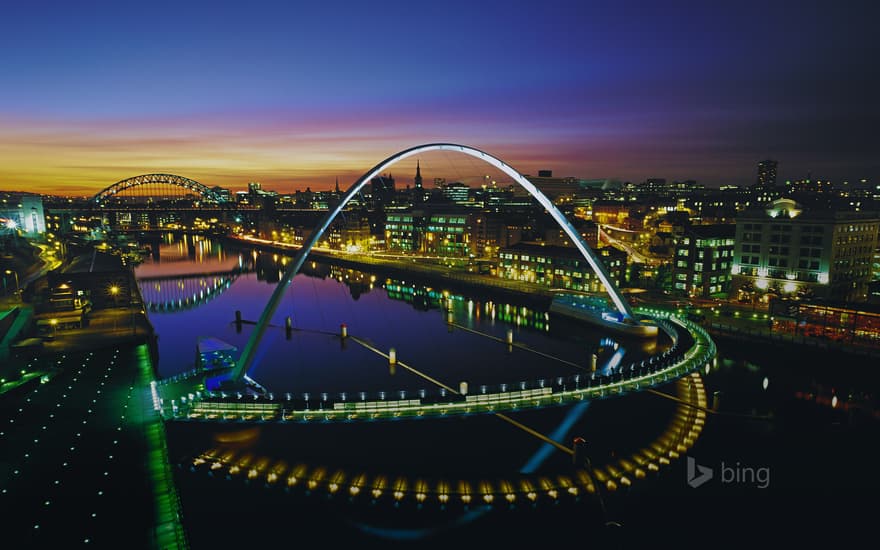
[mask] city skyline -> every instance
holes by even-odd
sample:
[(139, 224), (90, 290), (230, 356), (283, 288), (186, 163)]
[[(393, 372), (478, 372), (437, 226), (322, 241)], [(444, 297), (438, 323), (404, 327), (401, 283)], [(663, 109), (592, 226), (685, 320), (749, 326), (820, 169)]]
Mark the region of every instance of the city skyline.
[(208, 13), (199, 5), (122, 7), (95, 2), (85, 6), (61, 6), (47, 14), (25, 5), (11, 7), (0, 43), (10, 55), (0, 91), (0, 188), (87, 195), (122, 179), (147, 172), (174, 172), (205, 183), (240, 189), (253, 180), (280, 191), (332, 189), (337, 176), (344, 185), (393, 152), (420, 143), (448, 141), (472, 144), (509, 161), (524, 174), (552, 168), (554, 175), (641, 181), (647, 178), (693, 179), (708, 186), (754, 184), (757, 162), (768, 157), (779, 161), (779, 182), (808, 176), (851, 182), (878, 177), (875, 93), (878, 79), (866, 61), (877, 47), (869, 43), (868, 17), (853, 17), (856, 8), (812, 3), (794, 11), (778, 6), (659, 8), (637, 2), (614, 9), (560, 2), (540, 6), (513, 4), (501, 14), (488, 7), (445, 5), (443, 10), (390, 5), (337, 12), (320, 6), (288, 7), (265, 3), (248, 10), (220, 4)]
[(642, 537), (660, 546), (776, 532), (815, 544), (816, 532), (862, 541), (876, 523), (870, 502), (880, 483), (875, 457), (880, 434), (880, 77), (873, 3), (823, 0), (738, 2), (549, 0), (331, 3), (274, 0), (6, 2), (0, 20), (0, 413), (0, 504), (9, 548), (277, 548), (281, 543), (353, 548), (409, 543), (423, 548), (615, 545)]
[[(250, 178), (241, 179), (237, 176), (224, 177), (225, 185), (221, 185), (210, 179), (190, 178), (173, 170), (160, 170), (123, 176), (118, 180), (94, 183), (71, 187), (64, 186), (60, 188), (50, 185), (46, 189), (12, 185), (7, 187), (0, 186), (0, 191), (11, 192), (35, 193), (50, 196), (78, 198), (90, 197), (116, 183), (132, 177), (149, 174), (169, 174), (193, 179), (210, 187), (220, 187), (232, 192), (247, 192), (253, 183), (259, 184), (263, 190), (288, 195), (303, 192), (333, 192), (337, 184), (343, 193), (360, 177), (367, 173), (365, 168), (364, 172), (342, 171), (340, 175), (325, 173), (331, 170), (320, 170), (321, 176), (308, 180), (303, 178), (291, 179), (287, 178), (262, 180)], [(435, 171), (426, 170), (424, 189), (439, 189), (438, 181), (445, 183), (462, 183), (472, 188), (477, 188), (489, 181), (500, 187), (517, 187), (511, 179), (490, 167), (485, 165), (481, 171), (475, 171), (473, 166), (468, 167), (471, 171), (464, 175), (450, 161), (446, 168)], [(582, 181), (595, 181), (604, 180), (629, 185), (636, 185), (659, 179), (669, 182), (691, 182), (705, 186), (705, 182), (686, 177), (668, 178), (657, 174), (639, 179), (608, 177), (589, 177), (572, 174), (560, 174), (551, 167), (537, 168), (532, 173), (522, 172), (525, 177), (540, 177), (539, 172), (551, 172), (553, 178), (571, 178)], [(873, 180), (859, 178), (832, 180), (821, 175), (808, 172), (796, 178), (778, 179), (775, 185), (781, 189), (789, 184), (806, 181), (826, 182), (847, 185), (851, 189), (873, 189)], [(401, 161), (391, 169), (382, 173), (383, 177), (391, 176), (400, 190), (413, 187), (415, 172), (413, 166), (421, 158)], [(741, 181), (722, 183), (719, 187), (730, 186), (744, 188), (756, 185), (754, 174), (751, 181), (746, 177)], [(718, 185), (709, 184), (706, 189), (717, 189)]]

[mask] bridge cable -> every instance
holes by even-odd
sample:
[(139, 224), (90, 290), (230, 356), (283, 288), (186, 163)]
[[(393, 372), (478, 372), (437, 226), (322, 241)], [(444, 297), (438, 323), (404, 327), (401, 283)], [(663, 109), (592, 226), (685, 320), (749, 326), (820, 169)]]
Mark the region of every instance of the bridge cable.
[(292, 320), (292, 326), (296, 325), (298, 321), (298, 317), (296, 314), (293, 293), (291, 290), (286, 293), (286, 297), (288, 301), (288, 308), (289, 314)]
[(348, 325), (355, 316), (355, 310), (353, 302), (353, 296), (349, 293), (346, 292), (344, 285), (338, 285), (339, 289), (343, 296), (343, 301), (347, 306), (346, 316), (347, 316), (349, 320), (339, 320), (340, 324), (344, 322)]
[(744, 418), (748, 419), (772, 421), (773, 415), (757, 415), (745, 413), (726, 412), (714, 410), (714, 409), (697, 405), (672, 395), (648, 387), (645, 392), (674, 401), (682, 405), (690, 407), (704, 412), (708, 414), (712, 414), (718, 416), (724, 416), (736, 418)]
[[(574, 450), (537, 431), (522, 423), (517, 421), (506, 415), (501, 413), (493, 413), (494, 416), (527, 433), (569, 455), (574, 455)], [(444, 389), (450, 393), (461, 396), (460, 392), (453, 388), (403, 362), (398, 360), (395, 364), (418, 376)], [(362, 339), (351, 335), (348, 338), (369, 350), (387, 359), (389, 355), (383, 352)]]
[[(316, 308), (319, 312), (321, 317), (321, 325), (322, 330), (328, 330), (324, 308), (321, 307), (321, 302), (318, 295), (316, 281), (315, 282), (316, 277), (308, 276), (311, 281), (312, 288), (315, 299)], [(288, 293), (292, 295), (291, 291)]]

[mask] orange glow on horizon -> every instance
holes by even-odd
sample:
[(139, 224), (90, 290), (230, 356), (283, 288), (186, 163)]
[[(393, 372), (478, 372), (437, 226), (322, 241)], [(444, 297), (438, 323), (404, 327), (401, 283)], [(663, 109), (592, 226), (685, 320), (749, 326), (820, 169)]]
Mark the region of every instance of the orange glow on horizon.
[[(70, 122), (12, 119), (0, 116), (0, 189), (28, 191), (67, 196), (89, 196), (122, 179), (146, 173), (171, 173), (191, 178), (210, 187), (218, 185), (234, 191), (246, 189), (248, 182), (259, 181), (265, 189), (288, 193), (298, 189), (328, 190), (333, 188), (337, 177), (343, 190), (371, 167), (393, 153), (420, 143), (435, 141), (458, 141), (460, 136), (426, 136), (410, 130), (407, 123), (396, 129), (376, 128), (377, 122), (354, 121), (365, 125), (354, 131), (338, 123), (309, 123), (291, 128), (274, 126), (266, 121), (235, 129), (236, 121), (217, 122), (195, 119), (167, 121), (100, 121)], [(464, 140), (495, 152), (513, 164), (519, 158), (537, 166), (536, 153), (523, 144), (493, 146), (484, 139), (482, 143)], [(453, 161), (443, 158), (442, 169), (451, 172), (433, 175), (423, 162), (423, 174), (428, 187), (433, 177), (462, 177), (458, 172), (465, 170), (470, 178), (489, 168), (472, 166), (472, 161)], [(392, 170), (402, 188), (411, 183), (415, 171), (402, 162), (399, 172)]]

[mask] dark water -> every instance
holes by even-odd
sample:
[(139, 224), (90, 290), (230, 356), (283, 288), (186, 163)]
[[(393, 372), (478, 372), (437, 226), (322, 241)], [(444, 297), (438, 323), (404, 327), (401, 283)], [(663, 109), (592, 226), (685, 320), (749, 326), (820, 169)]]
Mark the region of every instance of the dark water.
[[(413, 506), (387, 511), (314, 496), (293, 495), (181, 470), (178, 481), (194, 547), (276, 543), (291, 537), (291, 521), (306, 540), (323, 536), (340, 543), (398, 539), (415, 526), (428, 529), (413, 540), (470, 546), (487, 542), (516, 545), (551, 540), (568, 543), (646, 533), (678, 540), (704, 530), (746, 534), (759, 529), (784, 530), (795, 539), (812, 540), (804, 524), (866, 526), (863, 501), (872, 501), (880, 483), (876, 465), (880, 439), (877, 362), (825, 353), (718, 340), (718, 365), (703, 375), (710, 401), (717, 390), (722, 414), (708, 416), (702, 435), (687, 454), (714, 471), (713, 480), (698, 488), (688, 487), (684, 456), (669, 467), (628, 489), (608, 496), (604, 514), (595, 501), (559, 508), (496, 510), (484, 513), (423, 511)], [(391, 375), (386, 359), (321, 332), (338, 333), (340, 323), (381, 350), (395, 347), (400, 359), (453, 386), (465, 379), (472, 386), (570, 375), (577, 369), (458, 329), (449, 332), (440, 303), (443, 289), (310, 263), (293, 283), (269, 330), (251, 375), (275, 392), (416, 391), (427, 383), (399, 368)], [(377, 471), (432, 478), (458, 475), (498, 477), (517, 472), (532, 461), (543, 444), (489, 416), (458, 419), (393, 423), (263, 427), (247, 452), (353, 471)], [(187, 288), (179, 274), (229, 271), (240, 266), (247, 270), (196, 308), (150, 314), (160, 338), (160, 373), (165, 376), (190, 369), (198, 336), (213, 336), (243, 348), (250, 326), (237, 333), (233, 313), (240, 310), (244, 319), (256, 319), (271, 292), (283, 259), (249, 251), (227, 250), (214, 241), (165, 242), (158, 259), (138, 268), (138, 277), (171, 276), (164, 284)], [(534, 302), (453, 294), (455, 323), (503, 338), (508, 328), (532, 348), (584, 366), (597, 351), (600, 368), (612, 360), (631, 361), (653, 351), (633, 342), (617, 341), (617, 350), (602, 332), (548, 318)], [(643, 393), (590, 403), (559, 440), (583, 435), (590, 444), (592, 462), (600, 465), (637, 450), (659, 435), (671, 418), (673, 403), (654, 395)], [(182, 465), (212, 445), (223, 426), (173, 423), (168, 425), (172, 456)], [(564, 408), (518, 413), (516, 419), (544, 433), (552, 433), (572, 411)], [(251, 531), (217, 529), (218, 508), (236, 506), (241, 521), (260, 527)], [(537, 472), (551, 474), (570, 471), (569, 459), (555, 452), (536, 463)], [(602, 517), (624, 523), (623, 534), (604, 528)], [(282, 325), (289, 314), (298, 330), (287, 340)], [(153, 281), (141, 281), (146, 299), (150, 294)]]
[[(529, 304), (528, 296), (517, 302), (451, 293), (412, 281), (398, 280), (311, 262), (303, 274), (297, 275), (273, 318), (249, 375), (276, 393), (369, 392), (432, 389), (430, 384), (399, 366), (392, 374), (386, 359), (350, 341), (343, 347), (337, 336), (344, 322), (350, 335), (361, 338), (385, 353), (394, 347), (399, 360), (453, 387), (465, 380), (473, 392), (482, 385), (517, 384), (575, 374), (589, 369), (591, 354), (597, 353), (599, 371), (611, 362), (631, 363), (667, 344), (646, 348), (642, 341), (611, 341), (600, 330), (550, 319), (544, 307)], [(276, 284), (284, 257), (247, 250), (225, 250), (220, 243), (204, 239), (162, 244), (157, 255), (136, 270), (145, 300), (171, 304), (149, 315), (159, 337), (159, 375), (169, 376), (192, 368), (198, 337), (212, 336), (243, 350), (252, 326), (245, 325), (239, 333), (233, 321), (237, 309), (245, 320), (257, 320)], [(214, 284), (220, 273), (241, 267), (247, 272), (232, 276), (228, 286), (190, 309), (174, 308), (174, 301)], [(577, 366), (516, 348), (509, 352), (505, 343), (450, 327), (440, 302), (452, 299), (454, 323), (503, 340), (510, 328), (517, 342)], [(295, 329), (288, 340), (283, 325), (289, 315)]]

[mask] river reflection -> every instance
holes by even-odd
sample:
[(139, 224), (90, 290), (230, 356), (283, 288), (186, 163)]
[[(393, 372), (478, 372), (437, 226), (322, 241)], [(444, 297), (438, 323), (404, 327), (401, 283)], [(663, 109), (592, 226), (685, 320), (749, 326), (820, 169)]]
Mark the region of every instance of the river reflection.
[[(275, 391), (368, 391), (423, 388), (423, 381), (405, 372), (392, 373), (383, 359), (363, 349), (341, 345), (339, 339), (317, 333), (338, 333), (343, 322), (352, 335), (360, 336), (385, 351), (393, 347), (400, 358), (454, 386), (463, 381), (479, 385), (572, 375), (591, 368), (591, 355), (597, 354), (597, 371), (658, 352), (656, 343), (610, 339), (597, 330), (549, 316), (546, 307), (531, 300), (510, 304), (510, 299), (449, 292), (441, 288), (308, 260), (297, 277), (272, 322), (277, 327), (268, 332), (252, 374)], [(147, 243), (154, 253), (135, 270), (143, 296), (150, 307), (150, 317), (160, 337), (160, 375), (169, 376), (192, 368), (197, 338), (214, 335), (242, 349), (251, 328), (247, 324), (239, 334), (233, 322), (238, 309), (246, 321), (257, 319), (289, 259), (283, 255), (227, 246), (214, 239), (194, 235), (176, 236), (169, 234)], [(720, 392), (719, 401), (740, 411), (764, 414), (789, 400), (819, 404), (834, 414), (856, 407), (875, 417), (878, 381), (864, 371), (871, 360), (831, 357), (821, 353), (799, 353), (767, 346), (746, 346), (722, 339), (718, 342), (719, 361), (706, 375), (708, 389)], [(519, 350), (509, 353), (504, 345), (448, 325), (450, 308), (454, 324), (504, 339), (508, 329), (515, 331), (515, 341), (581, 366), (582, 370)], [(295, 329), (288, 341), (282, 328), (288, 315)]]
[[(276, 314), (260, 348), (250, 375), (274, 392), (368, 392), (433, 389), (421, 378), (405, 370), (391, 368), (386, 359), (360, 346), (341, 342), (336, 335), (344, 323), (350, 335), (359, 337), (384, 352), (394, 348), (399, 360), (453, 387), (466, 381), (475, 391), (485, 385), (535, 383), (544, 379), (591, 373), (594, 363), (597, 372), (640, 359), (656, 351), (657, 343), (610, 339), (602, 331), (549, 316), (547, 306), (527, 296), (518, 304), (507, 298), (461, 294), (411, 280), (387, 278), (381, 275), (310, 261), (295, 279)], [(289, 259), (274, 253), (228, 248), (211, 239), (195, 236), (178, 238), (168, 235), (153, 245), (153, 255), (135, 271), (159, 339), (159, 373), (166, 377), (192, 368), (198, 337), (213, 336), (243, 349), (252, 326), (235, 327), (235, 312), (240, 310), (244, 321), (256, 321)], [(516, 342), (544, 355), (504, 344), (510, 329)], [(283, 327), (288, 316), (294, 329), (288, 337)]]
[[(610, 340), (601, 331), (563, 320), (551, 319), (546, 307), (526, 297), (520, 304), (504, 298), (469, 296), (420, 283), (309, 261), (295, 279), (274, 318), (249, 375), (276, 392), (369, 392), (425, 389), (427, 383), (408, 371), (388, 368), (387, 360), (361, 347), (343, 343), (335, 336), (344, 322), (350, 333), (385, 351), (394, 348), (400, 360), (452, 386), (466, 380), (475, 389), (483, 385), (515, 384), (591, 372), (594, 353), (597, 372), (622, 363), (639, 360), (655, 351), (656, 343)], [(159, 340), (159, 373), (166, 377), (192, 368), (198, 337), (214, 336), (242, 349), (251, 329), (246, 323), (240, 332), (233, 321), (238, 310), (244, 320), (256, 321), (289, 259), (279, 254), (228, 248), (214, 240), (195, 236), (179, 239), (168, 235), (154, 245), (152, 256), (135, 270)], [(515, 341), (551, 357), (504, 345), (508, 330), (512, 331)], [(294, 329), (288, 338), (283, 328), (288, 315)]]

